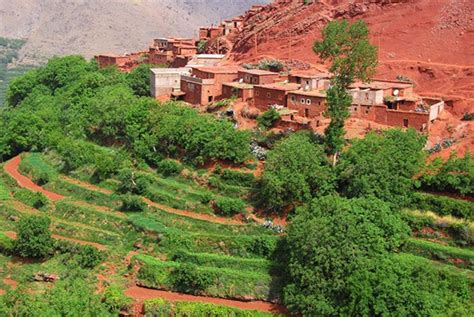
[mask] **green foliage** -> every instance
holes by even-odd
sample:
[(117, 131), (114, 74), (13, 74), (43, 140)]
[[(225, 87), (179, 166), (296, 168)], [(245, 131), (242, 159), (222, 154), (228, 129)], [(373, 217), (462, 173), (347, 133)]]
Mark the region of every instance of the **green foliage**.
[(386, 131), (381, 134), (370, 133), (363, 139), (354, 141), (351, 147), (341, 156), (340, 163), (337, 169), (339, 177), (339, 188), (341, 192), (350, 197), (366, 197), (372, 195), (385, 201), (390, 202), (398, 206), (406, 206), (410, 201), (413, 193), (414, 185), (413, 178), (424, 164), (425, 154), (423, 150), (426, 138), (411, 128), (405, 132), (395, 129)]
[(200, 40), (197, 45), (197, 50), (199, 54), (203, 54), (205, 51), (205, 49), (207, 42), (206, 40)]
[(163, 160), (157, 164), (157, 171), (166, 177), (171, 176), (177, 175), (178, 174), (183, 170), (183, 166), (178, 161), (169, 159), (165, 159)]
[(150, 176), (149, 176), (144, 173), (135, 172), (134, 170), (130, 169), (124, 169), (119, 172), (117, 177), (120, 183), (118, 190), (121, 193), (130, 193), (140, 195), (146, 193), (153, 180)]
[(173, 316), (177, 317), (200, 316), (227, 317), (231, 316), (234, 317), (265, 317), (276, 316), (271, 313), (267, 313), (254, 310), (243, 310), (226, 306), (217, 305), (213, 304), (197, 302), (185, 302), (179, 301), (174, 304), (174, 314)]
[(433, 191), (446, 191), (456, 193), (463, 195), (474, 195), (474, 159), (469, 152), (464, 157), (458, 158), (454, 151), (445, 163), (441, 158), (436, 158), (427, 168), (427, 170), (420, 179), (421, 187), (426, 190)]
[(95, 267), (102, 262), (104, 258), (103, 253), (96, 248), (95, 247), (86, 245), (87, 246), (82, 246), (76, 257), (76, 259), (80, 267), (86, 269), (91, 269)]
[(444, 216), (450, 215), (461, 218), (472, 220), (474, 219), (474, 203), (467, 201), (452, 198), (444, 196), (440, 196), (431, 194), (423, 193), (414, 193), (413, 198), (410, 207), (427, 211), (432, 211), (439, 215)]
[(217, 197), (215, 200), (214, 205), (216, 210), (220, 213), (227, 216), (232, 216), (239, 213), (245, 213), (245, 208), (246, 204), (242, 201), (243, 200), (226, 197)]
[(280, 114), (274, 108), (270, 108), (270, 109), (266, 111), (261, 115), (257, 117), (257, 122), (260, 127), (264, 129), (268, 129), (272, 127), (276, 121), (280, 119)]
[(32, 153), (25, 156), (22, 160), (20, 164), (19, 169), (22, 173), (28, 175), (33, 181), (35, 183), (39, 185), (43, 185), (57, 178), (57, 173), (55, 169), (48, 163), (44, 161), (43, 156), (39, 153)]
[(26, 189), (17, 189), (14, 193), (14, 198), (22, 202), (27, 205), (32, 207), (36, 209), (42, 209), (49, 204), (49, 201), (45, 195), (39, 192), (33, 192)]
[(280, 210), (289, 205), (308, 202), (312, 197), (330, 192), (333, 187), (333, 175), (322, 147), (312, 142), (310, 136), (305, 133), (297, 133), (289, 136), (276, 144), (275, 148), (269, 152), (265, 166), (261, 182), (261, 189), (260, 193), (263, 204), (269, 209)]
[(331, 61), (330, 71), (333, 75), (331, 80), (332, 86), (327, 92), (328, 113), (331, 118), (331, 122), (326, 131), (326, 146), (328, 153), (333, 154), (340, 152), (344, 144), (344, 122), (349, 116), (348, 108), (352, 102), (352, 98), (347, 92), (348, 86), (356, 80), (360, 80), (366, 83), (375, 73), (375, 69), (377, 65), (377, 48), (369, 43), (369, 31), (365, 22), (360, 20), (350, 25), (346, 20), (340, 21), (336, 20), (330, 22), (322, 31), (322, 40), (315, 42), (313, 49), (319, 56), (322, 60), (327, 60)]
[(9, 254), (13, 249), (14, 241), (8, 237), (4, 234), (0, 232), (0, 252), (5, 254)]
[(213, 281), (213, 276), (209, 272), (205, 271), (198, 271), (197, 268), (199, 267), (193, 264), (185, 263), (177, 267), (172, 273), (173, 287), (177, 290), (181, 292), (194, 294), (198, 294), (202, 292), (212, 285)]
[(134, 212), (140, 212), (146, 210), (147, 205), (146, 204), (140, 196), (129, 194), (125, 194), (127, 195), (122, 195), (121, 198), (122, 205), (120, 209), (123, 211)]
[(104, 304), (108, 309), (111, 314), (117, 315), (120, 311), (128, 309), (131, 305), (133, 301), (132, 298), (125, 296), (122, 289), (116, 285), (112, 285), (106, 289), (103, 294), (103, 300)]
[(49, 218), (40, 216), (28, 216), (21, 218), (17, 225), (17, 239), (14, 244), (14, 248), (16, 253), (23, 257), (44, 258), (50, 255), (53, 249), (53, 240), (51, 237), (51, 233), (49, 229), (50, 222)]
[(3, 201), (9, 200), (10, 198), (10, 192), (9, 190), (2, 180), (0, 178), (0, 202)]
[(245, 173), (230, 169), (224, 169), (222, 173), (221, 178), (229, 184), (243, 186), (251, 187), (254, 186), (255, 182), (255, 176), (251, 173)]
[(271, 71), (275, 72), (279, 72), (283, 70), (285, 66), (283, 62), (279, 60), (275, 59), (263, 59), (256, 65), (255, 65), (258, 69)]
[(146, 97), (151, 95), (150, 88), (150, 69), (156, 67), (155, 65), (147, 64), (141, 64), (126, 75), (126, 79), (127, 83), (133, 91), (136, 96)]
[(452, 263), (458, 266), (466, 268), (474, 269), (474, 251), (453, 247), (447, 246), (432, 242), (418, 239), (410, 239), (405, 245), (403, 249), (406, 252), (413, 253), (413, 254), (422, 256), (448, 263)]
[(111, 316), (104, 304), (101, 303), (99, 296), (94, 294), (95, 290), (94, 284), (90, 283), (80, 278), (75, 279), (69, 279), (65, 281), (59, 281), (55, 283), (53, 288), (47, 288), (40, 294), (31, 294), (33, 293), (20, 288), (16, 290), (8, 292), (5, 296), (0, 296), (0, 315), (5, 316), (95, 316), (100, 317)]
[(147, 317), (164, 317), (171, 316), (172, 314), (172, 307), (171, 303), (170, 303), (164, 299), (160, 298), (156, 298), (152, 299), (149, 299), (144, 301), (144, 305), (145, 315)]
[(308, 209), (300, 209), (289, 229), (288, 236), (289, 264), (288, 263), (289, 282), (284, 291), (285, 302), (291, 309), (299, 311), (305, 316), (338, 315), (347, 315), (351, 310), (358, 309), (358, 301), (351, 302), (351, 298), (358, 295), (353, 293), (350, 284), (352, 275), (366, 269), (367, 263), (377, 259), (398, 248), (409, 234), (409, 229), (387, 204), (377, 199), (349, 199), (327, 196), (313, 201)]

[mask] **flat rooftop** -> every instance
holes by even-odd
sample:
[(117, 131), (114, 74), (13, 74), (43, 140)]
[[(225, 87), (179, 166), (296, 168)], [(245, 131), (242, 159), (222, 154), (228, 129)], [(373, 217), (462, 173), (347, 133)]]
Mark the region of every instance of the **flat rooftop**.
[(193, 67), (193, 69), (195, 69), (199, 71), (204, 72), (216, 74), (229, 74), (236, 73), (242, 69), (240, 67), (232, 66), (206, 66), (204, 67)]
[(349, 88), (361, 88), (382, 89), (389, 89), (393, 88), (404, 89), (408, 88), (413, 87), (413, 84), (405, 82), (399, 81), (379, 80), (375, 79), (368, 83), (357, 82), (352, 84)]
[(307, 90), (309, 91), (301, 90), (294, 90), (296, 91), (291, 91), (288, 93), (295, 94), (305, 96), (313, 97), (317, 97), (326, 98), (326, 92), (322, 90)]
[(237, 88), (240, 89), (252, 89), (254, 86), (250, 84), (237, 82), (229, 82), (222, 84), (224, 85)]
[(193, 57), (205, 59), (222, 59), (226, 56), (222, 54), (197, 54)]
[(294, 77), (311, 78), (330, 78), (333, 76), (329, 73), (324, 72), (306, 71), (296, 71), (294, 72), (290, 72), (290, 74), (289, 75)]
[(265, 70), (255, 69), (243, 69), (238, 72), (240, 72), (254, 75), (263, 76), (271, 76), (269, 75), (276, 76), (274, 75), (278, 76), (280, 74), (278, 73)]
[(190, 69), (191, 68), (152, 68), (149, 70), (155, 74), (159, 74), (174, 73), (181, 73), (179, 74), (189, 73)]
[(298, 90), (300, 87), (300, 85), (295, 83), (286, 83), (282, 82), (280, 83), (276, 83), (264, 85), (257, 85), (254, 87), (259, 87), (261, 88), (277, 90), (286, 91), (291, 91)]

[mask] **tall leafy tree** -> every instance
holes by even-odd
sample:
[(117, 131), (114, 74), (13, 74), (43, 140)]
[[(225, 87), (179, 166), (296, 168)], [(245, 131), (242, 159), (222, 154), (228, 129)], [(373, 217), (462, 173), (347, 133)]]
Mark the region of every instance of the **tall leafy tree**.
[(329, 71), (334, 75), (331, 81), (331, 86), (327, 92), (328, 113), (331, 118), (331, 122), (326, 131), (326, 149), (329, 154), (336, 154), (341, 151), (344, 144), (344, 123), (349, 115), (348, 109), (351, 104), (352, 98), (347, 92), (348, 87), (356, 80), (368, 81), (375, 72), (375, 68), (377, 64), (377, 48), (369, 43), (369, 31), (365, 22), (361, 20), (351, 24), (344, 20), (342, 21), (332, 21), (326, 26), (322, 32), (323, 39), (315, 43), (313, 49), (319, 56), (323, 60), (328, 60), (332, 63)]
[(278, 143), (273, 150), (269, 152), (262, 177), (260, 194), (264, 204), (269, 210), (280, 210), (289, 205), (296, 205), (310, 201), (314, 196), (329, 193), (333, 188), (333, 174), (322, 146), (313, 142), (309, 134), (305, 133), (296, 133), (289, 136)]

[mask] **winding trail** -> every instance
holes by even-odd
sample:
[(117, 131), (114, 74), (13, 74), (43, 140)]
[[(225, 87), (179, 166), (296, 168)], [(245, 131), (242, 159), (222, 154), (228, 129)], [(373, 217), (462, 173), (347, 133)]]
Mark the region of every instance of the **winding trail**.
[(234, 300), (224, 299), (211, 297), (197, 296), (172, 292), (144, 288), (138, 286), (134, 286), (129, 288), (125, 291), (125, 295), (132, 297), (141, 304), (145, 300), (155, 298), (162, 298), (172, 302), (181, 301), (200, 302), (227, 306), (241, 309), (252, 310), (274, 313), (287, 314), (287, 310), (283, 306), (262, 301), (251, 301), (247, 302)]
[(21, 156), (17, 156), (5, 163), (4, 168), (5, 172), (15, 179), (20, 186), (28, 189), (34, 192), (39, 192), (45, 195), (49, 199), (53, 201), (58, 201), (64, 199), (65, 197), (59, 194), (52, 192), (46, 190), (39, 186), (33, 182), (27, 177), (19, 173), (18, 168), (21, 162)]

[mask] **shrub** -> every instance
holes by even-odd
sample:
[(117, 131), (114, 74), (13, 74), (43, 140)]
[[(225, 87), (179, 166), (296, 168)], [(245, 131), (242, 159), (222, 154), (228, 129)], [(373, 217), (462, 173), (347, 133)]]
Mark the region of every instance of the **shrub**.
[(7, 254), (10, 253), (13, 249), (13, 240), (8, 237), (2, 233), (0, 233), (0, 252)]
[(91, 269), (97, 266), (104, 258), (103, 253), (96, 248), (95, 247), (86, 245), (81, 247), (79, 253), (78, 253), (76, 258), (78, 263), (81, 268), (87, 269)]
[(157, 171), (166, 177), (171, 176), (173, 176), (179, 174), (183, 169), (183, 167), (180, 162), (170, 159), (165, 159), (158, 163), (157, 167)]
[(251, 248), (251, 252), (256, 255), (269, 258), (272, 256), (275, 251), (277, 247), (277, 240), (270, 236), (259, 236), (254, 240)]
[(272, 127), (273, 127), (274, 123), (280, 119), (281, 117), (279, 113), (273, 108), (271, 108), (268, 110), (258, 117), (257, 116), (257, 121), (259, 126), (264, 129), (268, 129)]
[(27, 205), (32, 207), (36, 209), (41, 209), (46, 206), (48, 205), (49, 201), (44, 194), (43, 194), (39, 192), (33, 192), (26, 189), (19, 189), (15, 191), (14, 195), (15, 199), (19, 200)]
[(244, 173), (237, 171), (236, 171), (229, 169), (225, 169), (222, 174), (221, 178), (231, 184), (250, 187), (254, 185), (255, 180), (255, 176), (253, 174), (249, 173)]
[(214, 203), (215, 208), (218, 212), (227, 216), (231, 216), (245, 211), (245, 204), (242, 200), (225, 197), (217, 197)]
[(127, 169), (122, 169), (119, 173), (117, 177), (120, 182), (120, 184), (117, 190), (121, 193), (129, 193), (141, 195), (147, 191), (153, 180), (149, 175), (142, 173), (138, 173), (131, 169), (125, 168)]
[(279, 60), (273, 59), (263, 59), (257, 64), (257, 68), (259, 69), (272, 71), (277, 72), (279, 72), (283, 70), (285, 66), (283, 62)]
[(38, 216), (30, 216), (22, 218), (17, 225), (17, 231), (18, 237), (14, 244), (15, 251), (22, 257), (43, 258), (50, 255), (53, 250), (53, 240), (49, 231), (50, 219), (46, 217)]
[(103, 301), (106, 306), (111, 313), (117, 315), (120, 311), (124, 310), (128, 310), (128, 309), (132, 303), (132, 298), (125, 296), (121, 288), (116, 285), (112, 285), (104, 291), (103, 297)]
[(149, 299), (144, 301), (145, 316), (148, 317), (166, 317), (171, 316), (172, 312), (172, 306), (169, 302), (164, 299), (160, 298), (156, 298), (152, 299)]
[(125, 194), (127, 195), (123, 195), (120, 197), (122, 204), (120, 210), (128, 212), (141, 212), (145, 210), (147, 206), (147, 205), (140, 196), (129, 194)]
[(231, 307), (199, 302), (185, 302), (179, 301), (174, 304), (174, 316), (177, 317), (203, 316), (222, 317), (264, 317), (277, 316), (272, 313), (267, 313), (254, 310), (244, 310)]
[(434, 195), (425, 193), (414, 193), (412, 203), (412, 208), (430, 211), (432, 211), (439, 215), (443, 216), (450, 215), (470, 220), (474, 220), (474, 203), (467, 201), (454, 199), (449, 197), (441, 196)]
[(197, 270), (197, 266), (192, 264), (185, 263), (177, 267), (172, 273), (173, 284), (174, 288), (181, 292), (198, 294), (205, 290), (213, 284), (213, 277), (210, 273), (201, 270)]

